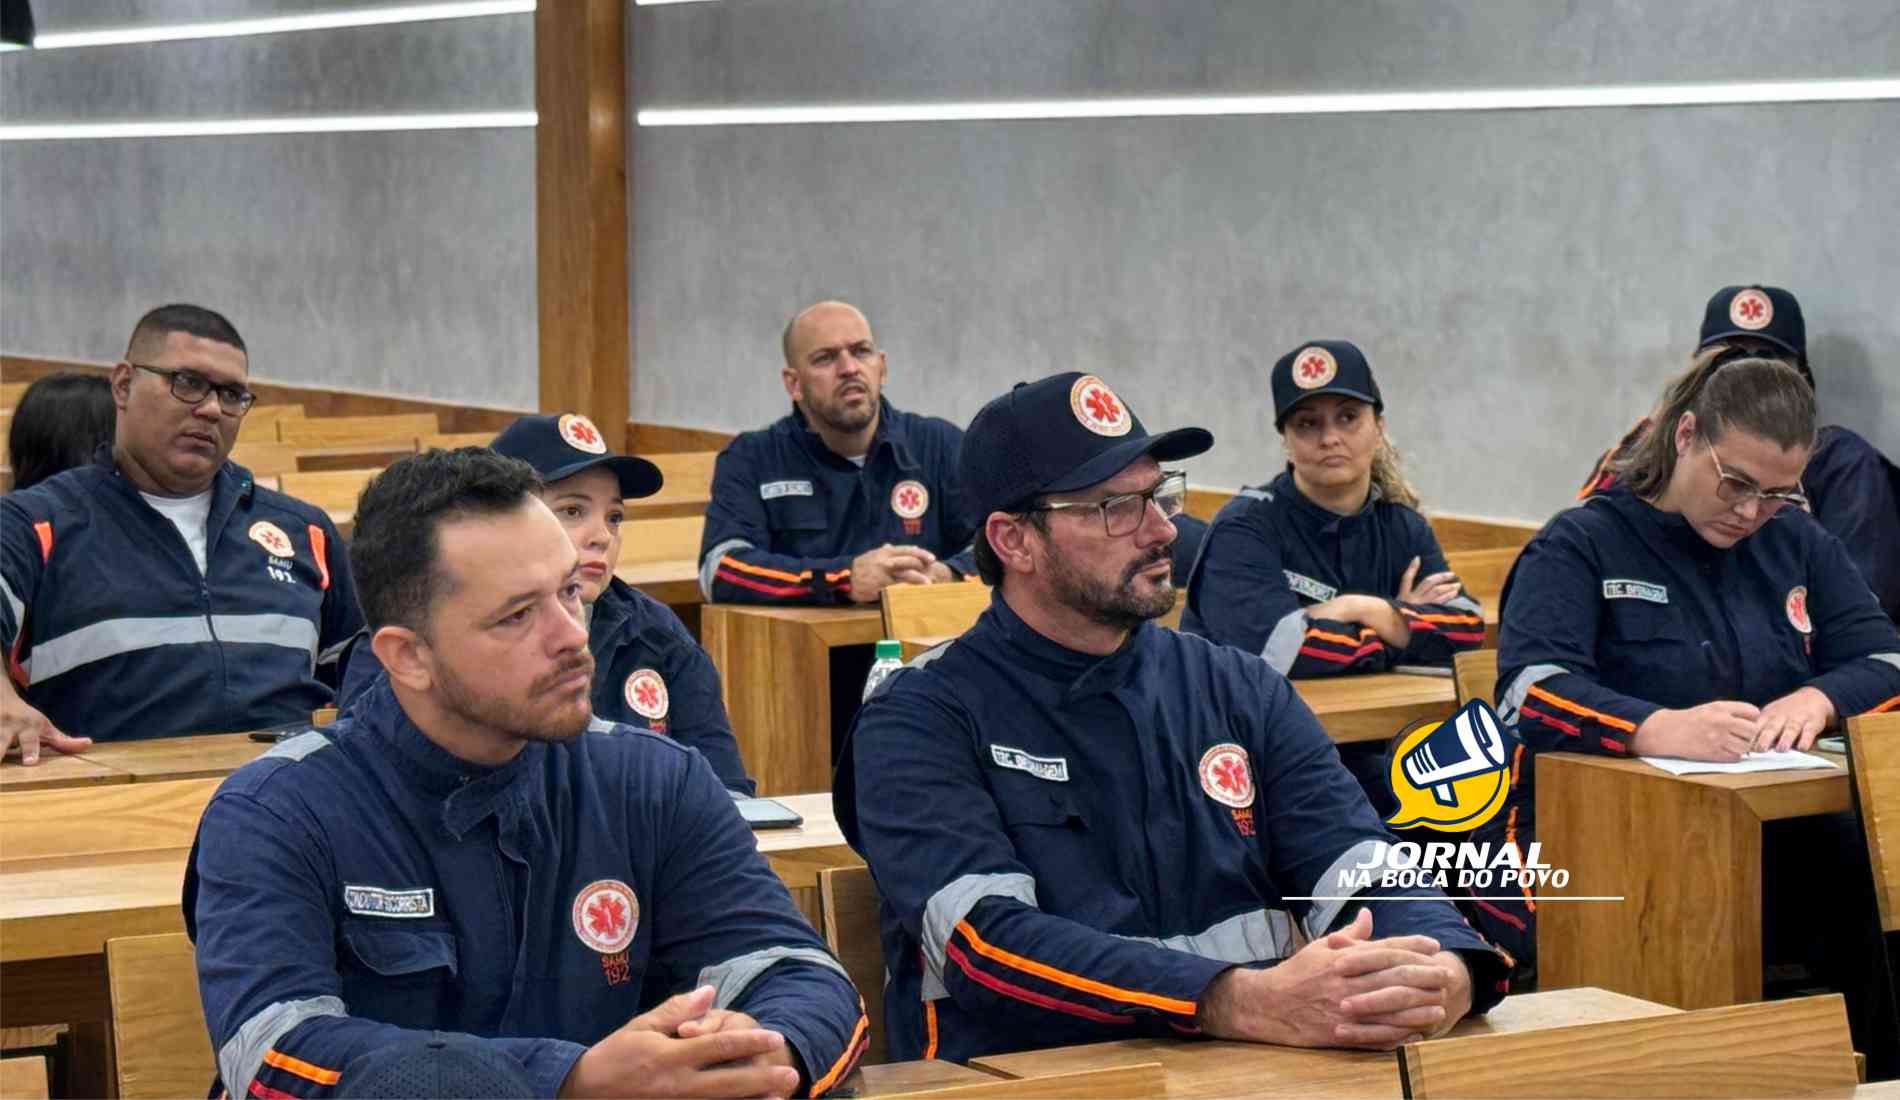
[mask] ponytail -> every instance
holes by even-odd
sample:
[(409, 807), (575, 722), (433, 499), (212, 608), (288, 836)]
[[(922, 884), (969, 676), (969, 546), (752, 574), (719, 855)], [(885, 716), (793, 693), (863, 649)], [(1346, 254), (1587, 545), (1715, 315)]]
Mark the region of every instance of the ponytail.
[(1755, 357), (1745, 350), (1714, 344), (1697, 353), (1689, 370), (1670, 382), (1646, 430), (1628, 454), (1610, 464), (1620, 483), (1641, 498), (1655, 498), (1670, 484), (1677, 462), (1675, 434), (1684, 413), (1694, 413), (1698, 438), (1714, 443), (1732, 428), (1765, 438), (1783, 448), (1813, 447), (1816, 415), (1813, 391), (1795, 368), (1780, 360)]

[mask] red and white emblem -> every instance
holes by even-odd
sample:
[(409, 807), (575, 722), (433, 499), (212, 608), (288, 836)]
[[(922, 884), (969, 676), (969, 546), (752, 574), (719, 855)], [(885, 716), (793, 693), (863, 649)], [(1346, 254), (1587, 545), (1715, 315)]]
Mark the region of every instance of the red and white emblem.
[(1802, 634), (1812, 634), (1812, 626), (1808, 608), (1808, 591), (1805, 586), (1796, 586), (1790, 590), (1786, 598), (1785, 611), (1789, 622)]
[(288, 536), (280, 527), (268, 521), (261, 520), (252, 524), (248, 531), (248, 537), (272, 555), (281, 558), (291, 558), (294, 554), (294, 548)]
[(625, 950), (634, 938), (639, 918), (639, 905), (631, 889), (623, 882), (609, 879), (592, 882), (577, 894), (572, 911), (575, 932), (584, 945), (604, 955), (610, 955)]
[(903, 519), (918, 519), (924, 515), (929, 505), (929, 491), (923, 484), (915, 480), (904, 480), (894, 486), (891, 497), (891, 506), (894, 512)]
[(1125, 405), (1107, 385), (1094, 375), (1084, 375), (1072, 385), (1071, 398), (1072, 409), (1080, 424), (1095, 434), (1113, 437), (1127, 434), (1132, 426), (1132, 419)]
[(623, 685), (623, 696), (630, 709), (650, 721), (662, 721), (669, 711), (669, 696), (663, 678), (652, 669), (642, 668), (631, 673)]
[(1295, 355), (1291, 371), (1292, 379), (1298, 388), (1310, 390), (1321, 387), (1331, 382), (1337, 375), (1337, 363), (1334, 357), (1327, 349), (1317, 346), (1309, 346)]
[(1248, 755), (1242, 747), (1232, 743), (1222, 743), (1209, 748), (1201, 758), (1198, 769), (1200, 781), (1204, 791), (1214, 801), (1235, 809), (1243, 809), (1251, 806), (1256, 798)]
[(1772, 300), (1761, 289), (1747, 288), (1738, 292), (1731, 300), (1729, 312), (1731, 322), (1739, 328), (1752, 331), (1763, 329), (1771, 323), (1773, 316)]
[(583, 452), (597, 455), (607, 453), (605, 438), (598, 429), (587, 417), (577, 414), (564, 414), (559, 418), (558, 425), (559, 434), (568, 445)]

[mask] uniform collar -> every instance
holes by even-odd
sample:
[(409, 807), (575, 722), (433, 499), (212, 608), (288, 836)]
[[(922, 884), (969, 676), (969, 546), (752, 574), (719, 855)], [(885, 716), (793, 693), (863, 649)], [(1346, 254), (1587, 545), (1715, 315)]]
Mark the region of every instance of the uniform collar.
[[(917, 465), (910, 455), (905, 432), (896, 411), (886, 398), (880, 396), (878, 426), (866, 454), (866, 468), (870, 466), (882, 448), (888, 446), (897, 465), (904, 470), (914, 470)], [(857, 470), (851, 460), (832, 451), (817, 432), (811, 427), (801, 408), (794, 403), (788, 421), (793, 435), (804, 449), (816, 459), (842, 469)]]
[[(249, 502), (255, 493), (255, 480), (249, 470), (234, 463), (227, 459), (215, 474), (211, 487), (213, 491), (209, 520), (211, 528), (219, 526), (235, 507)], [(110, 443), (103, 443), (93, 452), (93, 462), (111, 475), (113, 483), (131, 497), (137, 498), (140, 491), (118, 466)]]
[(1069, 700), (1114, 690), (1136, 664), (1139, 652), (1155, 628), (1151, 623), (1141, 623), (1114, 653), (1103, 656), (1072, 650), (1041, 634), (1021, 619), (996, 590), (987, 613), (1005, 642), (1032, 672), (1049, 680), (1067, 685), (1065, 695)]
[(1706, 560), (1720, 557), (1728, 551), (1714, 546), (1703, 539), (1680, 513), (1666, 512), (1623, 488), (1617, 487), (1592, 499), (1603, 500), (1645, 531), (1652, 534), (1670, 546), (1698, 559)]
[(384, 756), (390, 766), (407, 785), (438, 803), (440, 824), (458, 840), (506, 804), (517, 782), (529, 772), (531, 759), (545, 751), (545, 746), (531, 742), (511, 761), (492, 768), (461, 760), (432, 741), (409, 719), (394, 695), (386, 674), (379, 675), (354, 711), (392, 751)]
[(1269, 488), (1276, 497), (1284, 496), (1301, 516), (1322, 531), (1333, 531), (1345, 522), (1372, 515), (1375, 507), (1382, 499), (1382, 493), (1376, 484), (1370, 486), (1367, 498), (1360, 509), (1352, 513), (1341, 515), (1314, 502), (1298, 489), (1293, 474), (1289, 468), (1274, 479)]

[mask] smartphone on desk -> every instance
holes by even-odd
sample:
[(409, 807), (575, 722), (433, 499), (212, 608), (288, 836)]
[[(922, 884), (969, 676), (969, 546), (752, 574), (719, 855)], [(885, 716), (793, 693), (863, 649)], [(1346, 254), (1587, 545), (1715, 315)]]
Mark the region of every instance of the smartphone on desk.
[(734, 802), (747, 824), (754, 829), (796, 828), (803, 824), (803, 817), (773, 799), (753, 797), (735, 797)]
[(273, 743), (280, 742), (314, 728), (308, 720), (302, 720), (248, 732), (249, 739), (260, 742)]

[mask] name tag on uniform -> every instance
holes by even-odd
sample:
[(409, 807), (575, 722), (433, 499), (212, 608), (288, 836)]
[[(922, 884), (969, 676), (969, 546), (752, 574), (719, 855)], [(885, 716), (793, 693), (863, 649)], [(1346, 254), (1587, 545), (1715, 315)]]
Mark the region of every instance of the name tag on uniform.
[(1066, 783), (1069, 779), (1066, 758), (1045, 758), (1031, 755), (1013, 747), (991, 744), (992, 759), (998, 766), (1025, 772), (1043, 780)]
[(785, 480), (760, 484), (760, 495), (762, 500), (770, 500), (790, 496), (814, 496), (813, 482), (807, 480)]
[(345, 884), (343, 890), (345, 903), (348, 911), (356, 915), (398, 918), (426, 918), (435, 916), (433, 889), (393, 890), (376, 887)]
[(1669, 603), (1666, 586), (1626, 579), (1607, 579), (1602, 582), (1602, 595), (1604, 599), (1635, 599), (1660, 604)]
[(1319, 602), (1330, 600), (1337, 594), (1337, 589), (1314, 579), (1288, 570), (1284, 571), (1290, 590)]

